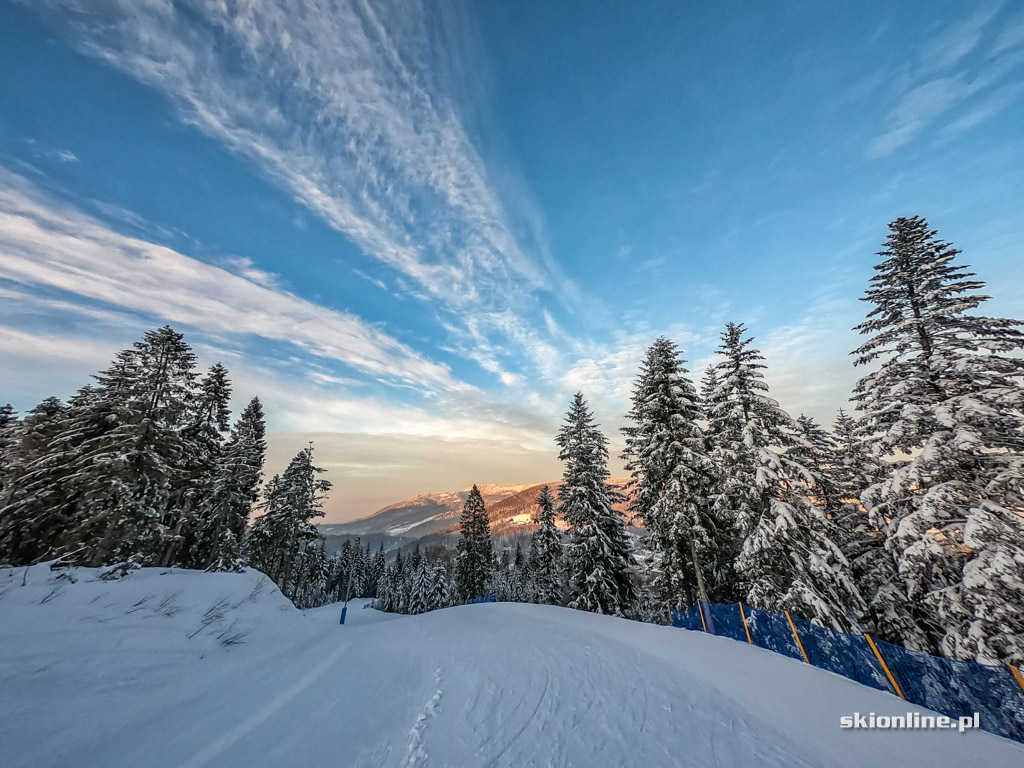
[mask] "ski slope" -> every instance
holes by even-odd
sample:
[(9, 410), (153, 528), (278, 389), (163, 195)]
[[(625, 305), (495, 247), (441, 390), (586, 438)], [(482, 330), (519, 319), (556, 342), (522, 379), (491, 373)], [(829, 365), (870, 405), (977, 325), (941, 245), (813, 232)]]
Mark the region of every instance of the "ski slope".
[(988, 768), (1024, 766), (1024, 746), (981, 732), (840, 730), (839, 717), (856, 712), (897, 715), (916, 709), (891, 696), (783, 657), (727, 639), (550, 607), (506, 603), (463, 606), (414, 617), (385, 615), (350, 603), (347, 626), (338, 626), (338, 605), (299, 613), (258, 573), (218, 574), (146, 568), (118, 581), (96, 581), (97, 572), (79, 568), (76, 583), (58, 582), (46, 566), (0, 570), (0, 763), (6, 768), (155, 768), (335, 766), (752, 766), (767, 768), (984, 765)]

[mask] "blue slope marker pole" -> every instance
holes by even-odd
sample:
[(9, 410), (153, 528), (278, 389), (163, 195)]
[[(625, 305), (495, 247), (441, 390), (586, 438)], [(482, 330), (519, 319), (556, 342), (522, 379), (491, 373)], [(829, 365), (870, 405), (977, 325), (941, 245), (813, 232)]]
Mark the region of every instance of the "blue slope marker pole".
[(344, 626), (347, 610), (347, 605), (350, 595), (353, 571), (352, 563), (350, 560), (349, 567), (349, 575), (346, 590), (346, 595), (345, 600), (341, 614), (339, 624)]

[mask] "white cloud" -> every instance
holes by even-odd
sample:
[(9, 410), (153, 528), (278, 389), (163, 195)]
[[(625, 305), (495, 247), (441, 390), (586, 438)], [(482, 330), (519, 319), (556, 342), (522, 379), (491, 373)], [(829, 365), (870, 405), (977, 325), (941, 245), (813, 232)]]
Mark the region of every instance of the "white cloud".
[(997, 105), (1000, 99), (1014, 92), (1013, 81), (1019, 79), (1020, 56), (1010, 49), (1014, 42), (997, 41), (991, 49), (991, 55), (978, 62), (964, 61), (980, 45), (1001, 5), (997, 2), (984, 4), (972, 15), (951, 24), (926, 44), (920, 55), (920, 63), (907, 78), (895, 78), (901, 85), (893, 104), (886, 114), (882, 129), (868, 145), (867, 156), (874, 158), (883, 157), (907, 145), (930, 127), (951, 116), (958, 116), (960, 107), (974, 97), (1001, 83), (1008, 74), (1013, 78), (1009, 86), (1001, 85), (1002, 93), (966, 115), (957, 117), (952, 123), (954, 131), (961, 131), (979, 123), (1002, 107)]
[[(382, 436), (401, 436), (451, 440), (483, 440), (517, 446), (527, 451), (547, 448), (552, 435), (542, 426), (522, 426), (529, 419), (507, 419), (488, 401), (469, 391), (456, 392), (448, 399), (430, 401), (430, 408), (386, 401), (377, 396), (351, 395), (346, 380), (315, 374), (273, 371), (231, 350), (185, 337), (198, 355), (200, 368), (218, 360), (226, 362), (232, 382), (234, 406), (237, 410), (255, 395), (263, 401), (271, 428), (302, 433), (355, 433)], [(66, 368), (76, 371), (75, 381), (53, 393), (64, 398), (88, 382), (88, 375), (106, 367), (119, 349), (127, 346), (135, 339), (105, 340), (59, 332), (26, 330), (0, 325), (0, 353), (6, 361), (15, 360), (38, 387), (40, 369), (45, 367), (50, 371)], [(7, 371), (3, 383), (10, 384)]]
[(1016, 19), (1005, 25), (995, 45), (995, 51), (999, 52), (1024, 45), (1024, 16), (1018, 16)]
[(552, 264), (544, 259), (545, 247), (530, 243), (534, 259), (520, 246), (509, 213), (490, 180), (496, 170), (485, 165), (464, 123), (460, 96), (467, 88), (456, 73), (475, 78), (480, 62), (451, 62), (477, 53), (461, 49), (471, 36), (458, 33), (459, 20), (444, 17), (451, 9), (435, 4), (313, 0), (271, 0), (259, 3), (193, 3), (187, 9), (159, 0), (42, 0), (32, 5), (49, 11), (47, 20), (67, 30), (85, 49), (170, 95), (187, 121), (257, 162), (300, 200), (373, 256), (414, 281), (428, 296), (450, 306), (516, 305), (515, 295), (550, 284)]
[(964, 77), (947, 77), (926, 82), (909, 90), (903, 94), (886, 118), (887, 128), (871, 144), (868, 151), (869, 156), (876, 157), (884, 156), (909, 143), (930, 124), (973, 91), (979, 90), (977, 86)]
[(949, 25), (943, 30), (927, 45), (920, 58), (922, 71), (936, 73), (953, 66), (971, 52), (979, 44), (988, 26), (1002, 5), (1002, 0), (980, 3), (974, 13)]
[(228, 257), (223, 260), (224, 265), (230, 270), (250, 281), (269, 289), (278, 289), (280, 281), (277, 275), (259, 269), (249, 257)]
[(267, 339), (295, 344), (317, 356), (337, 361), (385, 380), (394, 379), (433, 389), (458, 389), (467, 386), (453, 379), (447, 368), (432, 362), (353, 315), (319, 306), (285, 291), (268, 287), (264, 274), (246, 277), (202, 262), (165, 247), (114, 232), (92, 218), (47, 200), (24, 178), (0, 169), (0, 278), (31, 287), (57, 289), (89, 300), (156, 317), (163, 321), (236, 337), (251, 334)]
[(947, 136), (954, 136), (965, 132), (989, 120), (1019, 101), (1024, 97), (1024, 83), (1017, 83), (993, 91), (989, 96), (971, 110), (967, 111), (947, 126), (945, 132)]
[(90, 372), (94, 372), (111, 361), (117, 349), (116, 344), (84, 338), (69, 337), (47, 333), (30, 332), (15, 328), (0, 326), (0, 353), (8, 365), (14, 357), (20, 360), (50, 361), (61, 364), (78, 364), (89, 367)]
[[(0, 397), (4, 403), (13, 402), (21, 409), (27, 409), (49, 396), (66, 397), (90, 381), (89, 376), (109, 363), (119, 347), (116, 343), (90, 339), (27, 331), (16, 328), (0, 326), (0, 358), (3, 362), (0, 380)], [(39, 374), (45, 370), (45, 377)]]

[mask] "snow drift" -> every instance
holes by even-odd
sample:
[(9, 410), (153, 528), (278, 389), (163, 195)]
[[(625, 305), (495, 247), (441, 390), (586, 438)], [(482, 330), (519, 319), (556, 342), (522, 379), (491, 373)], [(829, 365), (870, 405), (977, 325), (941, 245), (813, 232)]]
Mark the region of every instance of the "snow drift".
[(984, 732), (840, 730), (839, 717), (857, 712), (896, 715), (919, 710), (892, 696), (766, 651), (721, 638), (552, 607), (517, 604), (481, 604), (398, 618), (350, 603), (347, 626), (338, 626), (338, 606), (298, 612), (260, 573), (212, 574), (145, 568), (117, 581), (101, 581), (97, 570), (78, 569), (61, 578), (44, 566), (0, 570), (0, 751), (6, 768), (61, 766), (234, 767), (312, 765), (365, 766), (429, 765), (442, 766), (799, 766), (950, 765), (1018, 766), (1024, 763), (1024, 747)]

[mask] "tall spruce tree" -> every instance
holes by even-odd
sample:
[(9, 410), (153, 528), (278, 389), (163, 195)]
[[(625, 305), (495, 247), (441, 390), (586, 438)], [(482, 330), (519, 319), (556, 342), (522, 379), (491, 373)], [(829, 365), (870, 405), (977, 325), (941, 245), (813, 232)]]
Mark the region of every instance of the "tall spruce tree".
[(16, 433), (18, 422), (17, 411), (9, 404), (0, 407), (0, 499), (2, 499), (3, 490), (8, 481), (11, 470), (11, 465), (14, 448), (16, 441)]
[(493, 567), (493, 556), (490, 535), (490, 524), (484, 501), (478, 487), (474, 485), (464, 503), (459, 523), (460, 537), (457, 543), (457, 553), (455, 565), (455, 579), (460, 598), (464, 601), (483, 596)]
[(67, 531), (73, 507), (65, 494), (63, 480), (68, 472), (63, 455), (70, 447), (61, 433), (66, 423), (68, 405), (51, 396), (29, 411), (21, 421), (7, 427), (5, 459), (6, 463), (4, 484), (0, 492), (0, 564), (20, 565), (43, 560), (61, 553), (62, 547), (70, 546)]
[(177, 522), (186, 512), (181, 509), (179, 490), (186, 485), (186, 465), (189, 442), (183, 433), (195, 393), (195, 355), (180, 333), (167, 326), (144, 334), (143, 339), (119, 354), (110, 367), (94, 377), (98, 384), (82, 392), (73, 400), (66, 435), (73, 448), (68, 454), (65, 490), (75, 504), (69, 537), (87, 544), (86, 564), (97, 565), (137, 555), (155, 563), (167, 563), (167, 552), (173, 545)]
[(724, 520), (732, 515), (742, 543), (736, 562), (740, 591), (751, 605), (768, 610), (789, 610), (824, 626), (846, 631), (856, 626), (856, 618), (864, 613), (863, 601), (856, 588), (848, 562), (830, 535), (832, 529), (826, 514), (814, 507), (807, 496), (817, 480), (800, 461), (784, 451), (793, 446), (792, 435), (798, 430), (793, 420), (769, 395), (762, 371), (766, 368), (761, 353), (754, 348), (742, 325), (727, 324), (719, 351), (722, 358), (716, 366), (717, 387), (710, 395), (708, 413), (715, 439), (714, 457), (722, 472), (716, 502)]
[(438, 561), (433, 564), (431, 569), (432, 573), (431, 580), (431, 591), (428, 602), (429, 610), (434, 610), (449, 607), (451, 604), (451, 596), (447, 568), (443, 562)]
[(563, 481), (559, 491), (560, 510), (570, 529), (570, 542), (566, 554), (571, 607), (606, 614), (625, 615), (631, 612), (635, 597), (630, 572), (633, 561), (623, 524), (612, 505), (620, 498), (608, 485), (608, 459), (607, 440), (597, 427), (582, 394), (576, 392), (556, 441), (560, 449), (559, 458), (564, 464)]
[(854, 352), (856, 365), (878, 365), (856, 384), (854, 399), (878, 452), (890, 461), (891, 474), (865, 491), (862, 497), (876, 525), (886, 532), (886, 545), (899, 578), (874, 599), (887, 636), (912, 647), (961, 659), (1018, 664), (1024, 662), (1024, 546), (1020, 511), (1024, 506), (1024, 360), (1018, 355), (1024, 347), (1021, 321), (973, 314), (988, 297), (980, 293), (985, 285), (955, 259), (961, 252), (938, 238), (925, 219), (918, 216), (894, 220), (864, 300), (873, 306), (857, 330), (869, 338)]
[(858, 500), (863, 490), (881, 479), (887, 472), (884, 462), (880, 461), (865, 438), (864, 429), (861, 423), (840, 408), (833, 424), (833, 434), (838, 454), (835, 469), (840, 492), (844, 500)]
[(311, 521), (321, 516), (324, 497), (331, 488), (331, 482), (318, 477), (324, 470), (313, 463), (313, 450), (311, 446), (297, 453), (281, 476), (275, 475), (265, 488), (262, 515), (255, 520), (247, 535), (245, 549), (250, 562), (274, 581), (288, 598), (294, 598), (301, 592), (306, 578), (306, 565), (312, 548), (322, 546), (323, 538)]
[(433, 583), (433, 570), (430, 564), (422, 558), (416, 566), (413, 575), (408, 613), (419, 614), (429, 611), (432, 607)]
[(386, 569), (386, 561), (383, 542), (373, 560), (372, 570), (373, 574), (373, 580), (375, 587), (372, 597), (376, 597), (376, 593), (380, 590)]
[(842, 484), (841, 470), (837, 465), (839, 458), (836, 438), (817, 423), (812, 417), (802, 414), (793, 423), (793, 435), (787, 455), (796, 460), (809, 472), (808, 490), (814, 502), (833, 519), (842, 508), (844, 495)]
[(179, 563), (188, 567), (205, 567), (212, 558), (212, 543), (204, 535), (212, 511), (209, 502), (215, 491), (218, 465), (223, 457), (223, 434), (228, 428), (231, 387), (226, 367), (217, 362), (199, 382), (185, 417), (182, 432), (184, 443), (182, 468), (170, 504), (167, 541), (162, 559), (164, 565)]
[(533, 534), (531, 546), (530, 568), (536, 603), (558, 605), (563, 603), (564, 583), (562, 562), (563, 554), (560, 533), (556, 525), (555, 500), (548, 485), (543, 485), (536, 501), (538, 511), (535, 521), (539, 526)]
[(374, 608), (384, 612), (395, 612), (395, 593), (397, 577), (396, 569), (392, 566), (386, 568), (382, 576), (377, 596), (374, 602)]
[(867, 605), (867, 612), (860, 621), (864, 629), (885, 637), (887, 633), (879, 630), (885, 623), (876, 613), (876, 595), (889, 589), (898, 578), (891, 559), (884, 548), (884, 532), (874, 525), (860, 500), (861, 493), (885, 474), (882, 464), (872, 452), (863, 438), (862, 430), (858, 422), (843, 410), (839, 409), (833, 428), (835, 455), (832, 468), (841, 504), (834, 517), (838, 532), (837, 543), (850, 563), (857, 586)]
[(226, 443), (218, 454), (214, 469), (210, 494), (201, 502), (199, 541), (195, 557), (197, 566), (214, 570), (237, 569), (241, 564), (241, 545), (248, 519), (257, 500), (266, 450), (266, 430), (262, 406), (258, 398), (253, 398), (239, 416)]
[(662, 336), (647, 350), (632, 395), (632, 406), (627, 418), (633, 423), (622, 430), (625, 436), (624, 459), (632, 477), (629, 510), (644, 522), (661, 557), (662, 590), (668, 599), (678, 605), (689, 606), (698, 598), (706, 600), (723, 597), (721, 588), (728, 572), (730, 526), (717, 518), (709, 500), (714, 474), (704, 434), (697, 421), (702, 418), (695, 388), (689, 379), (678, 346)]

